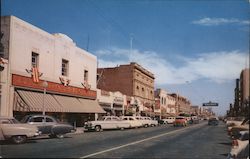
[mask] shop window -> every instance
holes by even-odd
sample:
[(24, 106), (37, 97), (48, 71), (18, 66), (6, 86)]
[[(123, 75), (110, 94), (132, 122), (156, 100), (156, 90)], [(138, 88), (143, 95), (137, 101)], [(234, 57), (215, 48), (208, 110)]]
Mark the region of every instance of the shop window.
[(63, 59), (62, 60), (62, 70), (61, 75), (66, 76), (68, 76), (69, 71), (68, 73), (69, 66), (69, 62), (67, 60)]
[(35, 67), (38, 68), (38, 66), (39, 54), (38, 54), (34, 52), (32, 52), (32, 60), (31, 58), (32, 67), (35, 68)]

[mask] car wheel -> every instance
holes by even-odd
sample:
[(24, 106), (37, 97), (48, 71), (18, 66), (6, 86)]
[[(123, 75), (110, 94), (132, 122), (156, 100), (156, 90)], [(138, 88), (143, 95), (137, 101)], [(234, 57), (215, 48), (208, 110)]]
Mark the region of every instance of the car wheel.
[(124, 127), (121, 127), (120, 130), (124, 130)]
[(95, 131), (100, 132), (101, 130), (101, 126), (97, 125), (96, 127), (95, 125)]
[(12, 139), (12, 142), (16, 143), (14, 144), (19, 144), (24, 143), (27, 139), (27, 137), (22, 135), (17, 135), (19, 136), (14, 136), (10, 139)]
[(146, 125), (143, 127), (147, 128), (148, 126), (148, 124), (144, 124)]
[(57, 134), (55, 135), (56, 137), (62, 139), (60, 138), (64, 138), (64, 134)]

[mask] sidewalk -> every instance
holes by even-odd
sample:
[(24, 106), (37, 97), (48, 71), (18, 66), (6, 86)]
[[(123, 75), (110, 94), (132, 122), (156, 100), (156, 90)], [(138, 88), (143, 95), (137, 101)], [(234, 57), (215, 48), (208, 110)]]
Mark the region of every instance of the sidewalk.
[(67, 133), (70, 134), (80, 134), (84, 133), (84, 130), (86, 130), (82, 127), (77, 127), (75, 132), (71, 133)]

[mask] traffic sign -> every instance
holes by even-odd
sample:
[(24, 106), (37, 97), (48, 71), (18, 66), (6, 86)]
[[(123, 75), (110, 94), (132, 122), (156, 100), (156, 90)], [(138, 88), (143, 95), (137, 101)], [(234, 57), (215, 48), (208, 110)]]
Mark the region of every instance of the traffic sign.
[(216, 103), (210, 101), (207, 103), (203, 103), (203, 106), (218, 106), (220, 104)]

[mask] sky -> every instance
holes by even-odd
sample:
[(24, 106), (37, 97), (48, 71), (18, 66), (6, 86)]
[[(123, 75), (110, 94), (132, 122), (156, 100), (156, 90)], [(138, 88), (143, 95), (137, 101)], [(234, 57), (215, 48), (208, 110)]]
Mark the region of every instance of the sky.
[(213, 110), (219, 115), (224, 115), (229, 106), (234, 100), (235, 79), (239, 78), (241, 70), (249, 66), (249, 46), (250, 6), (248, 0), (135, 0), (2, 0), (1, 15), (13, 15), (38, 27), (50, 33), (62, 33), (67, 35), (75, 42), (77, 46), (88, 51), (97, 56), (99, 67), (113, 67), (131, 62), (136, 62), (153, 73), (155, 77), (155, 88), (161, 88), (165, 90), (169, 93), (177, 93), (190, 99), (192, 105), (197, 105), (202, 106), (202, 104), (210, 101), (219, 103), (219, 107), (213, 107)]

